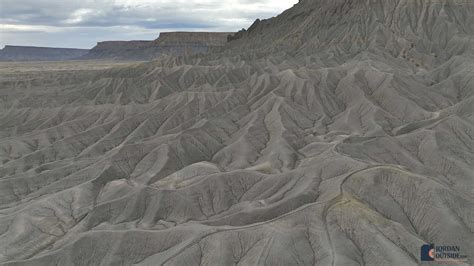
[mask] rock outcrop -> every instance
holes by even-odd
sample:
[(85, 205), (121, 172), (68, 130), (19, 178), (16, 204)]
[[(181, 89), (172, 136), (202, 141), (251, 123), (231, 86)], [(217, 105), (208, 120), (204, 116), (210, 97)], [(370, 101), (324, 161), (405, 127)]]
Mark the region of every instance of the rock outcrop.
[(21, 46), (17, 46), (7, 45), (2, 49), (0, 51), (0, 61), (58, 61), (74, 59), (82, 56), (88, 53), (90, 51), (86, 49), (57, 48), (41, 47)]
[(97, 43), (97, 45), (90, 50), (89, 53), (83, 56), (82, 59), (112, 59), (135, 60), (143, 60), (154, 57), (158, 54), (155, 48), (152, 41), (139, 40), (141, 41), (105, 41)]

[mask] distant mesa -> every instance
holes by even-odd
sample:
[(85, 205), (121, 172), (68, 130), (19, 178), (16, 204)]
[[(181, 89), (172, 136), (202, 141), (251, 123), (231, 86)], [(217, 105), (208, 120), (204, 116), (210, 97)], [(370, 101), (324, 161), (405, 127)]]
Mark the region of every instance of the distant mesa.
[(235, 33), (227, 32), (164, 32), (155, 40), (111, 41), (106, 41), (98, 42), (96, 46), (91, 49), (52, 48), (42, 47), (14, 46), (8, 45), (0, 51), (0, 61), (56, 61), (80, 59), (82, 60), (93, 59), (134, 60), (150, 60), (158, 57), (164, 54), (179, 55), (189, 55), (208, 52), (215, 47), (223, 46), (228, 42), (228, 37)]
[(160, 34), (158, 39), (150, 41), (143, 40), (125, 41), (108, 41), (100, 42), (87, 54), (81, 57), (81, 59), (106, 59), (129, 60), (147, 60), (152, 59), (164, 54), (181, 55), (188, 55), (202, 53), (206, 53), (214, 47), (219, 47), (226, 44), (228, 36), (234, 33), (226, 32), (166, 32)]
[(90, 51), (87, 49), (57, 48), (41, 47), (23, 46), (19, 46), (7, 45), (2, 49), (0, 51), (0, 61), (57, 61), (68, 60), (80, 57), (85, 55)]
[(117, 50), (130, 49), (134, 49), (148, 47), (152, 44), (152, 41), (101, 41), (103, 42), (98, 42), (96, 46), (92, 49), (99, 50)]
[(160, 34), (160, 37), (153, 42), (154, 44), (159, 45), (193, 45), (216, 46), (222, 46), (226, 44), (228, 35), (233, 34), (232, 32), (165, 32)]

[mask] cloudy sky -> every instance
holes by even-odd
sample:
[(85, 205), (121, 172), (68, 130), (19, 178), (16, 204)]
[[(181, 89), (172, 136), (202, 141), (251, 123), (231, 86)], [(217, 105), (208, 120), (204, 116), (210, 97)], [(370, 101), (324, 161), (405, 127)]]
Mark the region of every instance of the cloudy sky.
[(268, 18), (276, 15), (295, 4), (299, 0), (0, 0), (0, 49), (6, 44), (63, 47), (91, 48), (99, 41), (108, 40), (122, 40), (155, 39), (161, 31), (236, 31), (242, 28), (246, 28), (257, 18)]

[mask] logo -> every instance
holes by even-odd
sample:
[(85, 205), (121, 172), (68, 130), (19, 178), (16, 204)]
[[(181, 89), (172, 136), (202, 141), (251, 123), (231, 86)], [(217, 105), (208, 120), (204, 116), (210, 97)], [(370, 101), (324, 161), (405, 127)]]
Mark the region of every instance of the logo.
[(435, 255), (434, 244), (426, 244), (421, 247), (421, 261), (434, 261), (435, 259)]
[(438, 262), (463, 262), (467, 261), (467, 256), (461, 254), (461, 248), (458, 246), (436, 246), (433, 244), (426, 244), (421, 247), (420, 254), (420, 260), (423, 262), (435, 261)]

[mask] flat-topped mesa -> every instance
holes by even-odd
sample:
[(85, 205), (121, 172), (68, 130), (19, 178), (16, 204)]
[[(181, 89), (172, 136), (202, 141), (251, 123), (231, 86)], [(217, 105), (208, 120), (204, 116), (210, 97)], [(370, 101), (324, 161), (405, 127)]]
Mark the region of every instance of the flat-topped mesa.
[(108, 41), (98, 42), (96, 46), (92, 49), (97, 50), (110, 50), (129, 49), (137, 49), (145, 47), (149, 47), (153, 45), (153, 41), (137, 40), (133, 40), (135, 41)]
[(0, 51), (0, 61), (57, 61), (74, 59), (82, 56), (88, 53), (90, 51), (87, 49), (63, 48), (40, 47), (26, 46), (19, 46), (7, 45), (2, 49)]
[(160, 34), (158, 39), (151, 41), (138, 40), (132, 41), (108, 41), (100, 42), (86, 55), (82, 59), (107, 59), (130, 60), (147, 60), (152, 59), (164, 54), (175, 55), (185, 55), (201, 53), (207, 53), (213, 47), (224, 46), (227, 42), (227, 37), (233, 33), (225, 32), (166, 32)]
[(150, 51), (146, 51), (154, 49), (153, 41), (139, 40), (134, 40), (132, 41), (108, 41), (98, 42), (97, 45), (92, 48), (89, 53), (83, 56), (82, 59), (120, 59), (141, 60), (149, 56)]
[(154, 41), (155, 44), (160, 45), (194, 45), (217, 46), (224, 46), (227, 42), (227, 37), (234, 33), (228, 32), (165, 32), (160, 34), (159, 38)]

